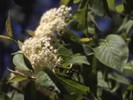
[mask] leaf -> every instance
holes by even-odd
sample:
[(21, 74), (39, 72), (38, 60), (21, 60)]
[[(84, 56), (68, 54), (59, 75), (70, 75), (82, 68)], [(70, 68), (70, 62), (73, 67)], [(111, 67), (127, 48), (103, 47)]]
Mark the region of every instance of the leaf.
[(6, 29), (9, 37), (12, 37), (12, 31), (10, 18), (10, 11), (7, 19), (6, 22)]
[(36, 94), (36, 90), (35, 83), (34, 81), (29, 81), (26, 86), (24, 90), (24, 100), (37, 100)]
[(32, 69), (30, 64), (30, 66), (25, 65), (27, 64), (25, 60), (26, 59), (23, 54), (19, 53), (20, 54), (16, 54), (13, 58), (13, 63), (18, 69), (23, 70), (30, 71), (28, 70)]
[(75, 4), (80, 2), (82, 0), (74, 0), (73, 3)]
[(70, 94), (78, 94), (83, 95), (89, 93), (87, 92), (91, 92), (90, 91), (89, 87), (88, 87), (77, 82), (63, 77), (59, 77), (58, 75), (58, 77), (60, 81), (66, 89)]
[(33, 37), (34, 36), (34, 32), (30, 30), (26, 30), (26, 31), (29, 35)]
[(60, 3), (60, 5), (68, 5), (70, 1), (71, 0), (61, 0)]
[(92, 38), (81, 38), (80, 41), (85, 43), (88, 42), (92, 41)]
[(9, 80), (9, 82), (13, 83), (14, 82), (18, 82), (23, 81), (27, 79), (27, 77), (20, 75), (16, 75), (12, 76)]
[(125, 64), (127, 62), (129, 51), (127, 45), (123, 39), (120, 36), (116, 35), (111, 34), (113, 35), (108, 35), (100, 44), (100, 46), (99, 46), (95, 48), (94, 47), (94, 52), (96, 57), (100, 62), (109, 67), (115, 69), (119, 71), (121, 71), (123, 64)]
[(1, 35), (0, 34), (0, 38), (5, 39), (11, 40), (13, 39), (7, 36)]
[(87, 56), (93, 55), (94, 54), (93, 51), (88, 45), (84, 44), (82, 45), (84, 50), (84, 51)]
[(112, 79), (120, 83), (128, 85), (130, 84), (129, 80), (123, 76), (117, 73), (111, 73), (113, 74), (109, 74), (108, 77), (110, 79)]
[(104, 88), (109, 88), (108, 83), (104, 80), (104, 76), (103, 76), (102, 72), (99, 71), (97, 74), (98, 86)]
[(22, 49), (23, 43), (20, 41), (18, 41), (18, 45), (20, 49), (21, 51)]
[(63, 64), (64, 67), (66, 67), (72, 64), (85, 64), (90, 65), (90, 64), (85, 56), (79, 55), (74, 55), (69, 58), (67, 58)]
[(115, 0), (107, 0), (108, 8), (113, 11), (115, 11)]
[(60, 91), (55, 84), (50, 78), (47, 73), (46, 73), (42, 71), (37, 74), (37, 78), (36, 82), (40, 84), (41, 86), (49, 88), (51, 87), (52, 88), (56, 91), (58, 91), (59, 94), (60, 92)]
[(124, 5), (122, 4), (120, 4), (116, 6), (116, 10), (118, 13), (122, 13), (124, 10)]
[(78, 23), (78, 28), (86, 34), (87, 34), (87, 26), (88, 28), (87, 23), (87, 15), (88, 11), (87, 13), (89, 0), (85, 0), (87, 1), (82, 1), (80, 4), (75, 16), (75, 17), (79, 24)]
[(130, 63), (125, 64), (122, 70), (122, 71), (124, 74), (125, 75), (129, 77), (132, 77), (133, 79), (133, 61), (128, 62)]

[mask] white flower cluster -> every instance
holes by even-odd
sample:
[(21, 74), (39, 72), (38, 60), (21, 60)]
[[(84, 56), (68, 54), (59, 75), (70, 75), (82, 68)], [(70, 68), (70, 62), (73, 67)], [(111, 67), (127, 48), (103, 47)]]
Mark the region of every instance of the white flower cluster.
[(34, 36), (30, 38), (25, 40), (22, 46), (22, 50), (27, 57), (30, 61), (34, 69), (37, 70), (46, 66), (51, 67), (55, 67), (59, 65), (62, 59), (62, 58), (57, 55), (58, 51), (53, 42), (53, 40), (56, 36), (55, 37), (55, 32), (59, 32), (63, 30), (66, 25), (65, 21), (66, 19), (69, 15), (70, 8), (69, 8), (65, 6), (61, 6), (61, 7), (57, 9), (55, 8), (48, 11), (43, 15), (41, 19), (40, 24), (35, 31), (35, 35)]
[(57, 9), (58, 8), (54, 8), (50, 10), (45, 13), (44, 14), (41, 19), (39, 27), (38, 26), (35, 32), (35, 36), (39, 36), (52, 35), (58, 34), (62, 31), (63, 31), (66, 26), (65, 20), (70, 16), (69, 11), (72, 9), (68, 7), (67, 7), (63, 5), (61, 7)]

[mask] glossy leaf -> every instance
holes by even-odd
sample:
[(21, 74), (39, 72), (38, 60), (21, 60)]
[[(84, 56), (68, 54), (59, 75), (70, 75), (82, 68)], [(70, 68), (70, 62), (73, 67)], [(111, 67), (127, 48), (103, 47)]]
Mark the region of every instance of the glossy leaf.
[(79, 55), (74, 55), (69, 58), (67, 58), (63, 64), (64, 67), (66, 67), (72, 64), (85, 64), (90, 65), (90, 64), (85, 56)]
[(13, 83), (14, 82), (19, 82), (23, 81), (27, 79), (27, 77), (20, 75), (15, 75), (9, 79), (9, 82)]
[(125, 64), (127, 62), (129, 51), (126, 43), (125, 42), (120, 36), (116, 35), (109, 35), (106, 37), (107, 38), (103, 40), (98, 47), (94, 48), (95, 55), (98, 60), (102, 63), (111, 68), (115, 69), (119, 71), (121, 71), (123, 64)]
[(13, 62), (16, 67), (21, 70), (28, 70), (26, 71), (30, 70), (29, 67), (31, 68), (31, 65), (29, 66), (26, 65), (25, 58), (23, 54), (19, 53), (20, 54), (16, 54), (13, 58)]

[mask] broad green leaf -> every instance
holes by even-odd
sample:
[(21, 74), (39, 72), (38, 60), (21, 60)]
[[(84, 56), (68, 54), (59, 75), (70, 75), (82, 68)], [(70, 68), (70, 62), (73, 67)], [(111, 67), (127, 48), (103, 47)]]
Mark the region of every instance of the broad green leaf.
[(24, 60), (26, 60), (23, 54), (21, 53), (17, 54), (13, 57), (13, 62), (16, 67), (21, 70), (31, 70), (28, 68), (32, 66), (31, 65), (29, 66), (26, 65), (26, 61)]
[(108, 8), (113, 11), (115, 11), (115, 0), (107, 0)]
[(74, 0), (73, 3), (75, 4), (80, 2), (82, 0)]
[(36, 82), (38, 83), (43, 87), (50, 88), (51, 87), (56, 91), (60, 92), (56, 85), (55, 84), (50, 78), (47, 73), (44, 72), (42, 71), (38, 73), (37, 76)]
[(27, 77), (20, 75), (15, 75), (9, 79), (9, 82), (13, 83), (14, 82), (18, 82), (23, 81), (27, 79)]
[(12, 37), (12, 31), (10, 18), (10, 14), (9, 14), (7, 19), (6, 22), (6, 29), (9, 37)]
[(33, 37), (34, 36), (34, 32), (30, 30), (26, 30), (29, 35)]
[(116, 10), (118, 13), (122, 13), (124, 10), (124, 6), (125, 5), (121, 4), (116, 6)]
[(58, 75), (58, 77), (60, 81), (66, 89), (71, 95), (71, 93), (74, 94), (78, 94), (83, 95), (89, 92), (90, 92), (90, 91), (89, 87), (86, 86), (75, 81), (62, 77), (59, 77)]
[(94, 48), (95, 55), (98, 60), (105, 65), (111, 68), (115, 69), (119, 71), (121, 71), (123, 64), (125, 64), (127, 62), (129, 51), (126, 43), (125, 42), (120, 36), (116, 35), (109, 35), (106, 37), (107, 38), (103, 40), (98, 47)]
[(71, 0), (61, 0), (60, 3), (60, 5), (68, 5), (70, 1)]
[(112, 79), (120, 83), (128, 85), (130, 84), (129, 80), (125, 77), (121, 75), (116, 73), (111, 73), (113, 74), (109, 74), (108, 77), (110, 79)]
[(90, 64), (85, 56), (79, 55), (74, 55), (69, 58), (65, 59), (65, 62), (63, 64), (64, 67), (66, 67), (72, 64), (85, 64), (90, 65)]

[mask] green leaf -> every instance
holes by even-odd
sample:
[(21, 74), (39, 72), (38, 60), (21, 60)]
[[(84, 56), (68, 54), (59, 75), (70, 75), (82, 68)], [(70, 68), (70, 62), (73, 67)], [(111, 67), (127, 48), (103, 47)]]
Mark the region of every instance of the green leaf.
[(9, 37), (12, 37), (12, 31), (10, 18), (10, 12), (6, 21), (6, 29)]
[(115, 11), (115, 0), (107, 0), (108, 8), (113, 11)]
[(37, 78), (36, 82), (38, 83), (43, 87), (49, 88), (52, 87), (56, 92), (57, 90), (59, 94), (60, 91), (55, 84), (48, 75), (48, 74), (42, 71), (37, 74)]
[(23, 81), (27, 79), (27, 77), (20, 75), (15, 75), (9, 79), (9, 82), (13, 83), (14, 82), (18, 82)]
[(82, 0), (74, 0), (73, 3), (75, 4), (80, 2)]
[(133, 61), (128, 62), (130, 63), (125, 64), (122, 70), (122, 71), (124, 74), (125, 75), (129, 77), (133, 77)]
[(11, 40), (13, 39), (7, 36), (1, 35), (0, 34), (0, 38), (5, 39)]
[(98, 86), (104, 88), (109, 88), (108, 83), (104, 80), (104, 76), (103, 76), (102, 72), (99, 71), (97, 74)]
[[(16, 67), (21, 70), (25, 70), (30, 71), (28, 70), (32, 69), (30, 62), (28, 62), (28, 63), (27, 65), (26, 61), (27, 60), (25, 56), (24, 58), (24, 54), (20, 53), (18, 54), (16, 54), (13, 58), (13, 62)], [(29, 63), (30, 67), (29, 65), (28, 67), (28, 65)]]
[(18, 41), (18, 45), (20, 49), (21, 51), (22, 49), (23, 43), (20, 41)]
[(125, 64), (127, 61), (129, 52), (127, 44), (125, 42), (120, 36), (116, 35), (109, 35), (99, 44), (101, 45), (95, 48), (94, 49), (95, 55), (98, 60), (105, 65), (111, 68), (115, 69), (119, 71), (121, 71), (123, 64)]
[(58, 77), (60, 81), (66, 89), (70, 94), (78, 94), (83, 95), (89, 93), (87, 92), (91, 92), (90, 91), (89, 87), (86, 86), (75, 81), (62, 77), (59, 77), (58, 75)]
[(60, 3), (60, 5), (68, 5), (70, 1), (71, 0), (61, 0)]
[(113, 74), (109, 74), (108, 77), (110, 79), (112, 79), (120, 83), (128, 85), (130, 84), (129, 80), (123, 76), (117, 73), (111, 73)]
[(118, 13), (122, 13), (124, 10), (124, 6), (125, 5), (121, 4), (116, 6), (116, 10)]
[(85, 56), (80, 55), (76, 54), (77, 55), (73, 55), (69, 58), (67, 58), (63, 64), (64, 67), (66, 67), (72, 64), (85, 64), (90, 65), (90, 64)]

